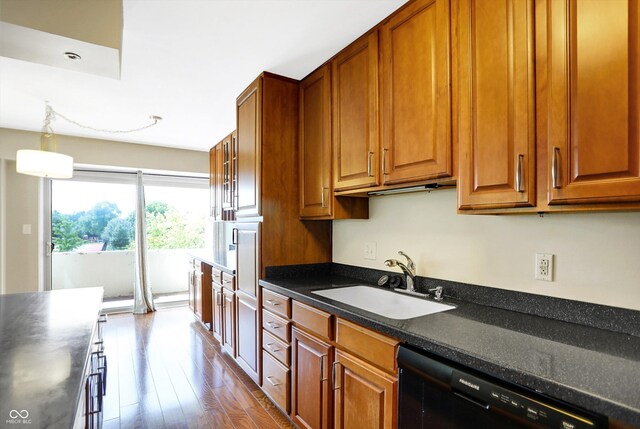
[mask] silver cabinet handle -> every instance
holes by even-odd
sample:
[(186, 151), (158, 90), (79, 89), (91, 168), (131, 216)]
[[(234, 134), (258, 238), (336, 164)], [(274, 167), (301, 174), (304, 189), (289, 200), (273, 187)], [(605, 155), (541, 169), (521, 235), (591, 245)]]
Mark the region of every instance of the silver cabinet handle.
[(282, 305), (278, 302), (273, 300), (267, 299), (266, 302), (271, 305), (274, 306)]
[(374, 154), (374, 152), (370, 151), (369, 153), (368, 151), (367, 166), (367, 175), (368, 177), (372, 177), (372, 158)]
[(281, 351), (281, 349), (274, 348), (273, 343), (270, 343), (266, 344), (266, 346), (268, 349), (270, 351), (274, 353)]
[(523, 161), (524, 155), (520, 154), (519, 154), (517, 158), (516, 170), (515, 175), (515, 184), (516, 192), (525, 192), (522, 188), (523, 163)]
[(222, 305), (221, 293), (218, 293), (216, 290), (215, 295), (216, 306), (221, 307)]
[(269, 382), (271, 384), (275, 387), (281, 385), (281, 383), (275, 382), (273, 381), (274, 377), (272, 376), (267, 376), (266, 378)]
[(553, 147), (553, 151), (551, 171), (552, 183), (553, 188), (557, 189), (560, 188), (559, 179), (559, 163), (560, 149), (557, 147)]
[(232, 244), (237, 245), (238, 243), (238, 230), (237, 228), (233, 228), (232, 233)]
[(335, 390), (339, 390), (340, 388), (340, 386), (336, 386), (336, 367), (339, 363), (338, 361), (334, 361), (332, 367), (332, 389)]
[(323, 186), (321, 186), (321, 207), (324, 208), (325, 208), (325, 187)]
[(382, 160), (382, 173), (383, 175), (387, 175), (388, 174), (386, 170), (386, 161), (388, 149), (386, 148), (383, 149)]
[(266, 324), (273, 329), (280, 329), (278, 328), (282, 327), (274, 322), (270, 321), (266, 323)]

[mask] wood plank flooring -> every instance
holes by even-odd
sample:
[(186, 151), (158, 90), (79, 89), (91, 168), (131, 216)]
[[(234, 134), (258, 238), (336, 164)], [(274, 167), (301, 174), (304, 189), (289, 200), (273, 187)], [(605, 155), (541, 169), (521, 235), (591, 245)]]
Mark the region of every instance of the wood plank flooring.
[(104, 340), (108, 359), (107, 394), (104, 398), (104, 428), (192, 429), (209, 428), (296, 429), (264, 394), (260, 389), (220, 347), (216, 340), (196, 321), (188, 306), (161, 310), (145, 315), (112, 315), (104, 329)]

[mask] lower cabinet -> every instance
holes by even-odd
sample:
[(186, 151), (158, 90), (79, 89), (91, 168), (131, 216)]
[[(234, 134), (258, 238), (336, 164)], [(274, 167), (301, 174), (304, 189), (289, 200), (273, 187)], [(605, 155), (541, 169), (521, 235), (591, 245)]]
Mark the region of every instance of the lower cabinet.
[(223, 303), (223, 295), (222, 286), (214, 281), (213, 280), (212, 285), (212, 330), (214, 338), (222, 344), (224, 320)]
[(292, 356), (291, 419), (301, 428), (330, 428), (332, 424), (332, 394), (331, 377), (333, 365), (333, 346), (310, 335), (293, 326), (292, 331)]
[(236, 346), (235, 321), (236, 309), (235, 292), (222, 287), (222, 313), (223, 317), (222, 324), (223, 322), (222, 331), (222, 347), (227, 353), (235, 358), (236, 356)]
[(381, 428), (390, 429), (395, 427), (397, 418), (396, 404), (397, 392), (397, 377), (384, 372), (365, 362), (345, 352), (336, 349), (335, 357), (334, 402), (335, 424), (335, 429), (356, 429)]
[(259, 345), (258, 340), (258, 334), (260, 329), (259, 324), (257, 299), (238, 290), (236, 293), (236, 351), (236, 361), (243, 369), (256, 383), (260, 382), (258, 349)]
[(213, 335), (221, 341), (222, 346), (254, 381), (259, 384), (267, 396), (301, 429), (350, 429), (369, 428), (394, 429), (397, 419), (397, 366), (395, 358), (399, 341), (262, 287), (258, 299), (239, 290), (231, 291), (214, 281), (212, 291), (214, 305), (213, 318)]

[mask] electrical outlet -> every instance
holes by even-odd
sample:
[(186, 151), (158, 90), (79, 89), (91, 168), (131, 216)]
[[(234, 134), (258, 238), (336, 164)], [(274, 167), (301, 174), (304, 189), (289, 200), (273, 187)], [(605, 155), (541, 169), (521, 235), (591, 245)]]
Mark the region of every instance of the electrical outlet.
[(364, 259), (375, 260), (376, 258), (376, 242), (365, 242), (364, 245)]
[(554, 267), (554, 254), (536, 254), (535, 271), (535, 279), (538, 280), (549, 281), (553, 281)]

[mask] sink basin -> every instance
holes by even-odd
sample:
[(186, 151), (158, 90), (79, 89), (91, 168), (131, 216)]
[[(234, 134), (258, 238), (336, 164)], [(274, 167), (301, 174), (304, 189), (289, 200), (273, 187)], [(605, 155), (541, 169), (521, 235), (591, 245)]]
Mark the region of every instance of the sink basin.
[(391, 291), (363, 285), (348, 287), (336, 288), (313, 291), (312, 293), (392, 319), (403, 320), (441, 312), (454, 309), (454, 306), (435, 302)]

